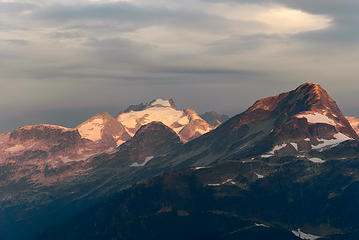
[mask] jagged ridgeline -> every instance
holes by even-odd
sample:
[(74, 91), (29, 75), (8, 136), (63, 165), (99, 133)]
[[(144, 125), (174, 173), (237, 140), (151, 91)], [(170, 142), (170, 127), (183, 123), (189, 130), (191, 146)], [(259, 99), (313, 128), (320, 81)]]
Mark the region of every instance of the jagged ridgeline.
[(244, 112), (229, 119), (213, 112), (199, 116), (193, 109), (178, 110), (173, 101), (159, 99), (143, 104), (131, 106), (115, 118), (107, 113), (98, 114), (73, 129), (48, 125), (28, 126), (0, 136), (1, 160), (1, 193), (0, 236), (6, 239), (36, 238), (41, 239), (229, 239), (356, 239), (359, 222), (357, 218), (359, 206), (358, 189), (359, 170), (358, 165), (359, 144), (355, 118), (346, 118), (335, 102), (319, 84), (305, 83), (291, 91), (259, 100)]

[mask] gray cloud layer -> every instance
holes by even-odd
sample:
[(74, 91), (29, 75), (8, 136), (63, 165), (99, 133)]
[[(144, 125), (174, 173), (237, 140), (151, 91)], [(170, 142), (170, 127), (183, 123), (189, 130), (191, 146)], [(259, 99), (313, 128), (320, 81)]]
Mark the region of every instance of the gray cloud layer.
[(356, 101), (359, 88), (357, 83), (359, 50), (359, 34), (357, 30), (359, 5), (358, 0), (320, 0), (316, 1), (302, 0), (227, 0), (186, 0), (180, 1), (168, 0), (96, 1), (40, 1), (24, 0), (20, 1), (0, 1), (0, 71), (0, 132), (9, 131), (21, 125), (47, 122), (73, 126), (95, 113), (105, 111), (116, 113), (128, 105), (158, 97), (174, 97), (180, 107), (192, 107), (201, 112), (213, 109), (228, 114), (235, 114), (242, 111), (258, 98), (292, 89), (304, 81), (320, 82), (331, 93), (348, 115), (359, 115)]

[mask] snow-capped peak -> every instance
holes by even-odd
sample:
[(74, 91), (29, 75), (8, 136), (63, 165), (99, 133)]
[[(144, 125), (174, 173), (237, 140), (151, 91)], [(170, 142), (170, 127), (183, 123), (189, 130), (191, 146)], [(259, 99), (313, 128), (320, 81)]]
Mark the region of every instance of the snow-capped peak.
[(121, 123), (126, 127), (128, 132), (133, 136), (137, 130), (143, 125), (145, 125), (151, 122), (158, 121), (163, 123), (174, 130), (178, 133), (189, 121), (188, 117), (185, 114), (182, 110), (177, 110), (173, 108), (169, 107), (165, 107), (156, 104), (150, 107), (145, 108), (144, 110), (127, 112), (122, 113), (118, 115), (117, 120)]
[(104, 126), (104, 119), (100, 118), (93, 118), (78, 126), (78, 130), (82, 138), (84, 138), (88, 139), (92, 141), (96, 141), (101, 140), (102, 136), (102, 130)]
[(186, 142), (207, 132), (213, 129), (193, 110), (188, 109), (186, 110), (181, 110), (177, 109), (173, 100), (172, 99), (166, 100), (159, 98), (147, 104), (134, 105), (118, 115), (117, 120), (124, 125), (128, 133), (133, 136), (140, 127), (152, 122), (161, 122), (172, 129), (180, 136), (182, 141)]
[(101, 140), (108, 143), (109, 145), (113, 145), (115, 141), (117, 146), (121, 145), (124, 142), (130, 138), (123, 125), (116, 120), (111, 114), (107, 113), (101, 113), (94, 116), (88, 120), (78, 126), (77, 128), (82, 138), (84, 138), (93, 141), (99, 141)]
[(166, 107), (170, 107), (172, 106), (170, 100), (166, 100), (159, 98), (154, 100), (150, 103), (150, 106), (159, 106)]

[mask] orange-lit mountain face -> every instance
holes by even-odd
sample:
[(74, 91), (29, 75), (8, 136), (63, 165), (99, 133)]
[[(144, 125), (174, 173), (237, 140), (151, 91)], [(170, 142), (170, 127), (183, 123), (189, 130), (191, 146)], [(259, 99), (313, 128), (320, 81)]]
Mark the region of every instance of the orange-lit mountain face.
[(70, 129), (52, 125), (41, 124), (43, 125), (27, 126), (19, 128), (8, 134), (2, 135), (0, 139), (0, 166), (7, 166), (6, 174), (8, 178), (3, 178), (0, 182), (0, 186), (4, 187), (9, 184), (19, 181), (21, 179), (25, 179), (35, 184), (39, 184), (50, 185), (55, 183), (60, 180), (64, 180), (67, 177), (83, 173), (87, 169), (82, 166), (84, 162), (102, 152), (111, 151), (105, 144), (93, 142), (82, 138), (76, 129)]
[(238, 124), (241, 125), (264, 120), (275, 117), (277, 118), (275, 124), (278, 125), (290, 121), (298, 122), (301, 118), (309, 124), (325, 124), (333, 126), (336, 132), (343, 132), (348, 137), (353, 138), (357, 138), (357, 136), (335, 102), (319, 84), (306, 83), (292, 91), (275, 96), (262, 99), (259, 100), (242, 115)]
[(110, 147), (115, 147), (120, 145), (125, 142), (131, 138), (124, 126), (114, 118), (111, 114), (107, 113), (101, 113), (92, 117), (86, 121), (82, 123), (76, 127), (82, 138), (90, 140), (96, 142), (101, 142), (105, 144)]
[[(147, 157), (151, 152), (141, 155), (142, 162), (129, 163), (131, 168), (143, 170), (131, 175), (138, 179), (148, 179), (143, 183), (138, 183), (127, 189), (66, 220), (63, 225), (49, 228), (40, 235), (39, 239), (53, 239), (74, 238), (84, 235), (87, 239), (104, 238), (124, 239), (128, 238), (171, 239), (254, 239), (286, 240), (291, 239), (324, 239), (333, 240), (342, 239), (357, 240), (359, 235), (359, 200), (358, 196), (359, 184), (359, 143), (358, 136), (334, 101), (319, 84), (306, 83), (292, 91), (259, 100), (247, 110), (223, 123), (210, 132), (183, 145), (173, 145), (175, 150), (165, 151), (152, 158)], [(154, 135), (153, 139), (167, 139), (166, 143), (174, 143), (174, 132), (162, 124), (153, 123), (141, 128), (136, 134), (134, 138), (121, 146), (124, 152), (119, 151), (111, 160), (112, 166), (125, 160), (120, 158), (129, 150), (135, 150), (139, 145), (143, 149), (154, 143), (145, 135)], [(155, 134), (161, 128), (166, 134)], [(350, 118), (351, 124), (355, 126), (356, 119)], [(128, 178), (121, 184), (128, 184)], [(146, 133), (147, 128), (153, 132)]]
[[(162, 145), (166, 146), (167, 141), (172, 142), (165, 136), (173, 134), (172, 141), (177, 143), (176, 136), (184, 142), (189, 142), (182, 151), (180, 145), (176, 144), (166, 150), (172, 154), (170, 160), (174, 165), (185, 160), (191, 163), (198, 161), (207, 164), (225, 158), (233, 158), (263, 156), (268, 157), (278, 155), (295, 155), (306, 156), (312, 149), (321, 151), (335, 146), (347, 140), (357, 140), (358, 136), (333, 100), (319, 84), (305, 83), (292, 91), (261, 99), (256, 102), (244, 112), (230, 119), (205, 136), (199, 137), (214, 128), (204, 120), (193, 109), (177, 110), (174, 101), (158, 99), (147, 104), (133, 105), (118, 115), (117, 119), (107, 113), (98, 114), (73, 129), (50, 125), (26, 126), (0, 136), (0, 164), (4, 166), (13, 166), (11, 171), (6, 174), (15, 181), (22, 178), (26, 178), (37, 184), (52, 184), (58, 180), (73, 176), (90, 171), (99, 161), (95, 164), (91, 163), (93, 159), (106, 158), (107, 154), (114, 154), (111, 158), (127, 159), (141, 164), (146, 158), (157, 156), (156, 151)], [(149, 131), (157, 126), (156, 132)], [(7, 177), (1, 184), (7, 184)], [(349, 118), (354, 125), (354, 118)], [(155, 120), (154, 124), (146, 126)], [(199, 138), (194, 141), (189, 140)]]
[[(71, 213), (82, 208), (78, 205), (72, 209), (75, 200), (90, 203), (141, 181), (147, 180), (161, 174), (181, 169), (189, 169), (193, 171), (210, 168), (216, 169), (215, 165), (234, 161), (238, 169), (242, 163), (256, 164), (260, 162), (261, 172), (249, 172), (244, 175), (257, 176), (255, 180), (276, 172), (274, 166), (280, 165), (283, 157), (307, 167), (318, 164), (325, 166), (334, 161), (355, 158), (358, 154), (358, 135), (340, 110), (335, 102), (319, 84), (305, 83), (292, 91), (259, 100), (244, 112), (216, 126), (209, 124), (192, 109), (178, 110), (172, 100), (157, 99), (147, 104), (133, 105), (121, 113), (115, 118), (107, 113), (99, 113), (73, 129), (44, 124), (19, 128), (10, 133), (0, 135), (0, 186), (3, 190), (0, 194), (1, 210), (14, 211), (14, 219), (21, 218), (23, 205), (28, 206), (27, 214), (33, 214), (42, 219), (49, 212), (56, 213), (61, 205)], [(235, 181), (231, 181), (232, 177), (222, 177), (215, 171), (206, 176), (205, 184), (225, 185)], [(221, 118), (218, 114), (207, 114), (208, 119), (212, 119), (214, 124)], [(0, 216), (0, 223), (8, 224), (5, 217)], [(268, 162), (273, 162), (269, 170)], [(33, 213), (38, 208), (44, 210)], [(353, 126), (355, 121), (349, 118)]]
[(359, 118), (357, 117), (352, 117), (348, 116), (350, 117), (346, 117), (349, 122), (354, 130), (355, 130), (356, 133), (359, 134)]
[(296, 156), (306, 158), (310, 158), (313, 151), (323, 151), (330, 149), (347, 140), (357, 140), (358, 136), (340, 111), (335, 102), (319, 84), (306, 83), (292, 91), (259, 100), (246, 111), (228, 120), (209, 133), (195, 140), (190, 142), (184, 146), (185, 150), (172, 157), (169, 161), (174, 162), (184, 161), (196, 165), (205, 165), (225, 160), (253, 159), (257, 157), (269, 158), (279, 156)]

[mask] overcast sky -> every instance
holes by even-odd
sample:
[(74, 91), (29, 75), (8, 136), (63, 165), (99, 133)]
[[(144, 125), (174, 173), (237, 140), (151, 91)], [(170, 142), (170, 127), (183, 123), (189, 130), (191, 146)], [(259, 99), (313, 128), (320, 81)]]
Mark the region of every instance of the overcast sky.
[(345, 114), (359, 116), (358, 94), (359, 90), (359, 0), (184, 0), (0, 0), (0, 132), (9, 131), (19, 126), (40, 123), (59, 124), (72, 127), (96, 113), (106, 111), (116, 114), (128, 105), (149, 101), (158, 97), (166, 98), (173, 97), (179, 107), (192, 107), (200, 113), (211, 110), (233, 115), (241, 112), (251, 105), (256, 99), (296, 88), (300, 84), (307, 81), (320, 83), (337, 102)]

